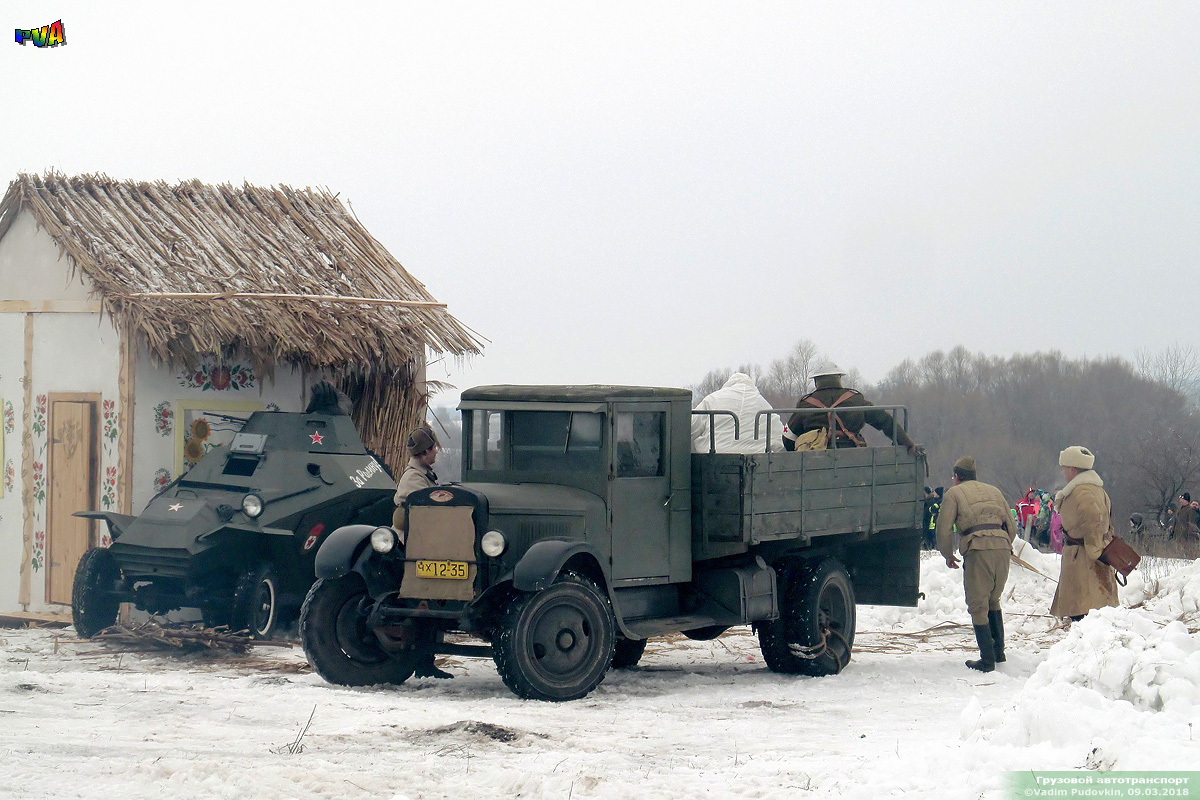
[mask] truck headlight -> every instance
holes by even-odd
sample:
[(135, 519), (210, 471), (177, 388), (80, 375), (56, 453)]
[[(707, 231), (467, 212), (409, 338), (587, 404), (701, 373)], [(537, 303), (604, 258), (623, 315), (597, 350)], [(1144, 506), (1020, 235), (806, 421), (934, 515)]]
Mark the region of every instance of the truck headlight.
[(389, 527), (379, 527), (374, 530), (371, 535), (371, 546), (377, 552), (384, 554), (392, 551), (396, 543), (396, 533)]
[(264, 502), (262, 498), (255, 494), (246, 494), (241, 502), (242, 510), (249, 518), (258, 518), (263, 512), (264, 506)]
[(485, 555), (492, 557), (498, 557), (504, 552), (507, 546), (507, 540), (503, 533), (497, 530), (491, 530), (484, 534), (481, 540), (481, 548)]

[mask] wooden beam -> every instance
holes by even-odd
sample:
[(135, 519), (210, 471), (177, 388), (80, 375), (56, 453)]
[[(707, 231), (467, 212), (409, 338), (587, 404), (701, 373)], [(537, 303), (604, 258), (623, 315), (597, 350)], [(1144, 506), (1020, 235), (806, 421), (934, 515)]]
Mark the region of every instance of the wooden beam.
[(118, 503), (121, 513), (131, 515), (133, 483), (133, 450), (135, 399), (136, 349), (134, 336), (131, 331), (119, 330), (120, 342), (120, 360), (118, 382), (119, 403), (118, 460), (119, 485), (118, 490)]
[(153, 293), (131, 293), (125, 296), (132, 298), (213, 300), (236, 299), (263, 300), (295, 300), (329, 302), (353, 304), (372, 304), (419, 308), (447, 308), (447, 304), (434, 301), (416, 301), (350, 296), (276, 293), (218, 292), (175, 292)]
[(22, 479), (23, 534), (21, 560), (19, 566), (19, 592), (18, 603), (27, 608), (31, 601), (31, 563), (33, 547), (33, 516), (34, 504), (32, 463), (34, 458), (32, 426), (33, 386), (33, 359), (34, 321), (32, 313), (26, 313), (24, 323), (24, 372), (21, 381), (23, 386)]
[(100, 313), (102, 309), (101, 302), (97, 300), (0, 300), (0, 313)]

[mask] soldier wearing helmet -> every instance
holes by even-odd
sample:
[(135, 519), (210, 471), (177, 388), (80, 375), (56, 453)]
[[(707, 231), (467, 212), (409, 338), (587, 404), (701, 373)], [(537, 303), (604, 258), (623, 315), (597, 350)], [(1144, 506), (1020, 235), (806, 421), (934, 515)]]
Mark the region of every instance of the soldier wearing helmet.
[[(887, 411), (875, 408), (858, 390), (844, 387), (841, 380), (846, 373), (835, 364), (827, 361), (821, 364), (813, 375), (815, 390), (797, 400), (796, 408), (835, 409), (840, 410), (833, 423), (833, 434), (809, 449), (819, 449), (826, 446), (846, 447), (865, 446), (865, 441), (860, 433), (865, 423), (871, 425), (891, 438), (894, 432), (896, 441), (913, 452), (917, 445)], [(813, 439), (820, 438), (817, 432), (830, 427), (830, 415), (815, 413), (795, 413), (789, 418), (783, 433), (783, 445), (786, 450), (795, 450), (798, 438)], [(847, 408), (864, 408), (872, 410), (856, 411), (840, 411)]]

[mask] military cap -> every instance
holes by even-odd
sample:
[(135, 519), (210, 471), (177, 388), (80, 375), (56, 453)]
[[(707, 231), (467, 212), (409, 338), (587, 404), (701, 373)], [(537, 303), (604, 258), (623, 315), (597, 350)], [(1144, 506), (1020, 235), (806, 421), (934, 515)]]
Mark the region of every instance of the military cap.
[(977, 471), (976, 462), (974, 458), (970, 456), (963, 456), (955, 462), (954, 469), (966, 472), (974, 473)]
[(419, 455), (427, 451), (436, 446), (437, 442), (431, 431), (428, 428), (422, 427), (413, 431), (410, 435), (407, 442), (407, 449), (411, 455)]

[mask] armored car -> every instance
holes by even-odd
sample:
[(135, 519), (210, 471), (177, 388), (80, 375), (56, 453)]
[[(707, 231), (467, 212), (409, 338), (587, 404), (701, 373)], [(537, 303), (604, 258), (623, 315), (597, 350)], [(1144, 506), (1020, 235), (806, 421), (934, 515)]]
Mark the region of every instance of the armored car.
[(314, 564), (319, 546), (336, 528), (357, 524), (378, 526), (391, 520), (395, 483), (381, 463), (364, 446), (350, 417), (343, 414), (260, 412), (253, 414), (228, 446), (218, 446), (152, 500), (138, 517), (103, 511), (80, 512), (75, 515), (106, 521), (113, 545), (86, 551), (77, 568), (73, 590), (73, 618), (78, 635), (86, 637), (115, 622), (122, 601), (155, 615), (190, 606), (199, 608), (207, 625), (223, 625), (264, 639), (297, 616), (302, 600), (314, 580)]

